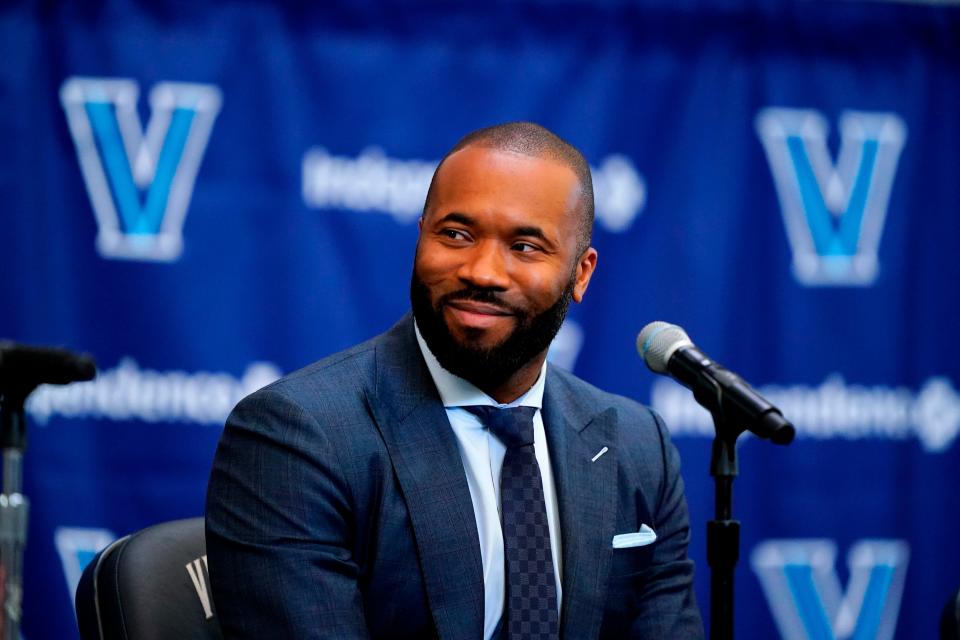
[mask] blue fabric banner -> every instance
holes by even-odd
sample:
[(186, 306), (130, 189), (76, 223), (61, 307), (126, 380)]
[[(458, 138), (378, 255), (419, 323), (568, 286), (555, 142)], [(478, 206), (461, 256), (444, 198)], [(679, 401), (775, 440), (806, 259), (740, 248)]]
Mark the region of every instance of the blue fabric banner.
[(712, 423), (686, 390), (647, 371), (632, 346), (639, 328), (657, 318), (683, 325), (702, 349), (751, 381), (798, 425), (798, 439), (785, 449), (744, 437), (733, 511), (743, 524), (735, 626), (738, 638), (910, 638), (934, 636), (941, 607), (960, 583), (960, 511), (954, 491), (960, 481), (960, 179), (960, 10), (951, 6), (862, 2), (702, 1), (437, 3), (384, 3), (11, 3), (0, 14), (0, 337), (26, 343), (60, 345), (94, 354), (101, 369), (96, 381), (38, 390), (30, 400), (25, 494), (33, 501), (25, 568), (24, 637), (75, 638), (73, 590), (84, 562), (112, 539), (157, 522), (202, 514), (207, 474), (224, 418), (238, 398), (284, 374), (388, 328), (408, 307), (408, 285), (420, 207), (436, 161), (462, 134), (481, 126), (516, 119), (539, 121), (583, 150), (595, 172), (599, 266), (583, 305), (575, 305), (552, 350), (553, 360), (602, 388), (651, 404), (664, 416), (680, 449), (691, 512), (699, 602), (709, 616), (704, 524), (713, 516), (713, 484), (708, 472)]

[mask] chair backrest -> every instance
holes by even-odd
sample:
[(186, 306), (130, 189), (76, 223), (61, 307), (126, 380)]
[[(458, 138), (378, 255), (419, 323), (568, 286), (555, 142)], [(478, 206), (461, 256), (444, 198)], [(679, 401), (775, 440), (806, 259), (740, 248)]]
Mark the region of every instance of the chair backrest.
[(940, 626), (940, 636), (941, 640), (960, 640), (960, 588), (953, 593), (945, 604), (941, 615)]
[(75, 598), (79, 629), (83, 640), (222, 639), (209, 588), (209, 580), (207, 572), (203, 517), (158, 524), (117, 540), (98, 554), (83, 572)]

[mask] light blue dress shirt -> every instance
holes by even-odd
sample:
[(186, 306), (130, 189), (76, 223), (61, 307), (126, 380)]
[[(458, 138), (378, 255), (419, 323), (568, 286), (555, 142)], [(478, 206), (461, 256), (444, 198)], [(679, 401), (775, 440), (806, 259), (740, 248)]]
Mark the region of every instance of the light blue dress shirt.
[(561, 582), (561, 543), (558, 504), (541, 412), (547, 367), (545, 363), (535, 384), (524, 394), (510, 404), (500, 404), (470, 383), (444, 369), (429, 349), (415, 324), (417, 341), (445, 408), (451, 426), (456, 436), (472, 500), (479, 538), (485, 589), (484, 638), (490, 640), (502, 616), (505, 602), (505, 567), (503, 538), (501, 525), (499, 476), (506, 450), (505, 446), (485, 428), (477, 417), (460, 407), (474, 405), (489, 405), (501, 407), (531, 406), (538, 409), (534, 417), (534, 446), (543, 485), (559, 608), (562, 599)]

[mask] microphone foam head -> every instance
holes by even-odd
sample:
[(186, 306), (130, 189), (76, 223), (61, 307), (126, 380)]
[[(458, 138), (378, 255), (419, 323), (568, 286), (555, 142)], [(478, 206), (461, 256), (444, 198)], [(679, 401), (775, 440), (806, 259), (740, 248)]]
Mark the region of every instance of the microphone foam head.
[(671, 357), (676, 350), (694, 345), (682, 328), (676, 325), (661, 321), (654, 321), (644, 327), (637, 338), (637, 350), (649, 368), (655, 372), (663, 374), (667, 372), (667, 365)]

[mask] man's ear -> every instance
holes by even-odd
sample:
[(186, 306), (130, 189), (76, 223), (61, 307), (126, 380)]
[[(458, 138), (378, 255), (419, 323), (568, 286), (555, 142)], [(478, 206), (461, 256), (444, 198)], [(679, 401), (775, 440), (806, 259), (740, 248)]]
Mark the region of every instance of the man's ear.
[(572, 296), (575, 302), (580, 303), (584, 297), (593, 273), (596, 267), (598, 258), (598, 253), (595, 248), (590, 247), (579, 257), (576, 272), (574, 290)]

